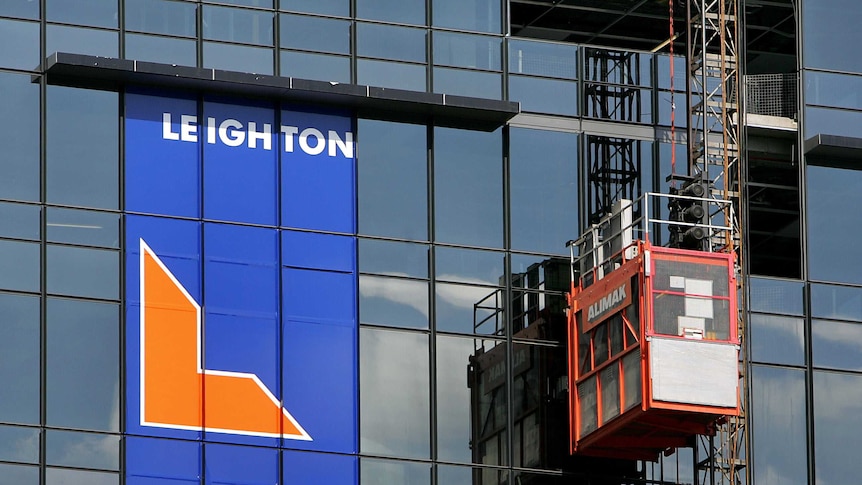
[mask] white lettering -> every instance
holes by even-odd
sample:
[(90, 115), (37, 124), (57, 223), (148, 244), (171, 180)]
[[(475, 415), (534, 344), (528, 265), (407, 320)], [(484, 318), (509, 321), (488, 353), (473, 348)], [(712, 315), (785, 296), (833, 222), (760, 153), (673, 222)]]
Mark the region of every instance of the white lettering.
[(345, 158), (353, 158), (353, 135), (350, 131), (345, 133), (345, 139), (343, 140), (339, 137), (338, 133), (332, 130), (328, 130), (328, 155), (332, 157), (336, 157), (336, 147), (339, 149)]
[[(226, 145), (234, 147), (242, 145), (245, 140), (245, 132), (241, 131), (243, 125), (237, 120), (228, 118), (220, 123), (218, 131), (220, 140)], [(230, 132), (227, 130), (232, 127), (235, 131)]]
[(180, 138), (182, 141), (193, 142), (197, 142), (197, 117), (189, 115), (181, 115), (180, 134)]
[(293, 152), (294, 148), (294, 137), (298, 132), (298, 128), (294, 126), (286, 126), (282, 125), (280, 130), (285, 136), (285, 152)]
[[(306, 153), (312, 155), (317, 155), (321, 153), (325, 150), (326, 140), (322, 132), (314, 128), (306, 128), (300, 133), (299, 140), (300, 148)], [(313, 136), (317, 141), (314, 147), (310, 146), (308, 142), (309, 136)]]
[(163, 138), (170, 140), (179, 140), (179, 132), (171, 132), (171, 113), (165, 112), (163, 115)]
[(263, 132), (257, 132), (257, 124), (254, 122), (249, 122), (248, 127), (248, 142), (250, 148), (257, 148), (257, 140), (263, 140), (263, 148), (266, 150), (272, 150), (272, 128), (270, 124), (263, 124)]
[(207, 117), (207, 144), (215, 144), (216, 140), (216, 119), (212, 117)]
[(626, 292), (625, 285), (622, 285), (588, 307), (588, 313), (587, 318), (589, 322), (599, 317), (610, 310), (613, 309), (626, 299)]

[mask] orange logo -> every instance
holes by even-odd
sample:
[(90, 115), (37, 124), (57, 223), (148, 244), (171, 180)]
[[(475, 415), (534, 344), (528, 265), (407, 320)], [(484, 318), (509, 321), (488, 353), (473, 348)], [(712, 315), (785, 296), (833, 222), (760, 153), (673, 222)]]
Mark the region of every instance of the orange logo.
[(201, 308), (142, 238), (140, 244), (140, 335), (141, 357), (140, 368), (141, 424), (147, 426), (291, 439), (311, 441), (311, 437), (281, 404), (275, 396), (255, 374), (249, 373), (204, 369), (202, 363), (202, 331)]

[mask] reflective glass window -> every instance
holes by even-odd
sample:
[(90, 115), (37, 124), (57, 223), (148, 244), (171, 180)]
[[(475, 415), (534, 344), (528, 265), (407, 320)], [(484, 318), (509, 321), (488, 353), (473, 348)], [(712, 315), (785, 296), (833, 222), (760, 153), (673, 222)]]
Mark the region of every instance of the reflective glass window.
[(803, 71), (805, 86), (805, 100), (806, 104), (855, 109), (862, 109), (862, 76), (812, 71)]
[(423, 281), (408, 279), (361, 275), (359, 279), (359, 314), (361, 322), (370, 324), (392, 326), (416, 328), (428, 328), (429, 306), (428, 296), (429, 292), (427, 281)]
[(346, 16), (350, 16), (350, 0), (279, 0), (279, 8), (282, 10), (288, 10), (327, 15)]
[(475, 462), (486, 462), (485, 450), (499, 448), (496, 444), (489, 447), (486, 443), (491, 440), (502, 444), (502, 456), (506, 455), (505, 436), (507, 409), (507, 389), (504, 374), (497, 374), (506, 365), (506, 347), (503, 341), (442, 336), (438, 336), (436, 356), (437, 382), (437, 436), (438, 456), (440, 460), (466, 463)]
[(365, 273), (374, 273), (383, 275), (422, 278), (428, 278), (428, 246), (424, 244), (419, 244), (367, 239), (359, 239), (359, 271)]
[(435, 212), (435, 237), (437, 241), (489, 247), (501, 247), (503, 234), (502, 188), (502, 146), (501, 129), (491, 133), (445, 128), (436, 128), (434, 134)]
[(39, 3), (31, 0), (7, 0), (0, 3), (0, 15), (4, 16), (31, 19), (39, 19)]
[(35, 242), (24, 242), (4, 240), (0, 240), (0, 288), (5, 289), (38, 292), (40, 288), (40, 244)]
[[(862, 375), (815, 371), (813, 377), (814, 443), (815, 482), (820, 483), (843, 483), (856, 474), (856, 464), (848, 458), (848, 452), (862, 447), (862, 436), (858, 432), (862, 423)], [(777, 452), (787, 447), (791, 443), (796, 443), (800, 446), (805, 443), (802, 435), (797, 439), (776, 441), (772, 449)], [(781, 409), (787, 407), (787, 400), (775, 404)], [(796, 458), (792, 463), (804, 464), (804, 459)], [(764, 410), (764, 414), (774, 413), (774, 407), (768, 411)], [(805, 477), (803, 473), (794, 475), (800, 478)]]
[(427, 86), (426, 75), (426, 66), (422, 65), (391, 62), (363, 59), (358, 59), (357, 64), (357, 83), (363, 85), (419, 91), (425, 91)]
[(496, 37), (455, 33), (439, 31), (433, 31), (433, 60), (435, 64), (455, 67), (476, 68), (480, 69), (501, 70), (501, 39)]
[(839, 136), (856, 137), (860, 134), (856, 128), (862, 123), (862, 112), (841, 109), (806, 106), (805, 111), (804, 136), (808, 138), (821, 134), (835, 135)]
[[(4, 399), (0, 401), (0, 421), (31, 424), (39, 424), (40, 379), (39, 375), (40, 361), (40, 298), (33, 296), (14, 295), (0, 293), (0, 314), (4, 315), (0, 323), (0, 380), (0, 388), (4, 389)], [(0, 444), (0, 459), (12, 459), (3, 457), (17, 451), (4, 449), (7, 445)], [(14, 438), (13, 442), (21, 441), (21, 453), (28, 449), (26, 445), (29, 439)], [(33, 446), (38, 447), (38, 435)], [(0, 431), (0, 438), (4, 435), (3, 427)], [(1, 443), (9, 443), (4, 439), (0, 439)]]
[(119, 305), (55, 298), (49, 298), (47, 305), (47, 381), (46, 385), (47, 403), (47, 425), (109, 431), (119, 431)]
[(501, 31), (501, 0), (432, 0), (433, 25), (439, 27), (497, 33)]
[(41, 211), (40, 206), (11, 203), (0, 203), (0, 236), (19, 239), (24, 239), (39, 240), (41, 231), (40, 230), (41, 223), (40, 218)]
[(47, 292), (54, 294), (111, 299), (119, 299), (119, 252), (113, 251), (54, 245), (49, 245), (47, 249)]
[(220, 3), (224, 3), (242, 6), (269, 8), (269, 9), (273, 8), (273, 0), (205, 0), (208, 1), (217, 1)]
[(431, 465), (426, 463), (420, 463), (364, 458), (360, 460), (361, 484), (384, 485), (397, 483), (408, 485), (427, 485), (431, 483)]
[(118, 94), (114, 92), (88, 90), (55, 86), (48, 86), (47, 99), (46, 198), (51, 203), (114, 209), (118, 207), (119, 189), (119, 147)]
[(510, 75), (508, 79), (509, 89), (509, 100), (520, 102), (522, 111), (526, 111), (565, 115), (577, 115), (577, 83), (572, 81), (514, 76)]
[(189, 2), (170, 0), (125, 0), (125, 26), (126, 30), (160, 34), (194, 37), (196, 32), (196, 4)]
[(37, 485), (41, 482), (39, 474), (40, 470), (38, 466), (32, 466), (5, 464), (0, 464), (0, 485)]
[(436, 327), (438, 331), (474, 334), (503, 335), (506, 327), (503, 306), (504, 293), (502, 289), (497, 289), (490, 287), (473, 286), (444, 283), (437, 283), (435, 287), (436, 321)]
[(857, 271), (862, 265), (862, 252), (858, 251), (857, 242), (862, 234), (856, 234), (859, 225), (836, 223), (836, 214), (843, 214), (852, 208), (862, 206), (862, 193), (858, 190), (862, 182), (862, 171), (808, 165), (807, 170), (807, 192), (808, 252), (809, 270), (811, 279), (849, 283), (862, 283), (862, 272)]
[(433, 73), (434, 79), (433, 84), (435, 93), (440, 93), (481, 98), (502, 99), (502, 75), (497, 73), (445, 68), (434, 68)]
[(811, 67), (862, 73), (862, 59), (854, 55), (849, 55), (848, 46), (858, 46), (862, 40), (862, 32), (858, 27), (862, 21), (862, 13), (856, 0), (818, 0), (802, 2), (803, 36), (803, 56), (805, 67)]
[(580, 227), (578, 218), (578, 135), (566, 133), (514, 128), (510, 130), (510, 176), (512, 249), (557, 254), (568, 253), (564, 243), (571, 239), (571, 228)]
[(833, 285), (811, 284), (811, 315), (815, 317), (846, 320), (862, 321), (862, 288), (846, 287)]
[(363, 234), (387, 236), (421, 240), (427, 240), (427, 130), (425, 126), (360, 119), (358, 123), (358, 139), (360, 147), (358, 158), (359, 233)]
[[(805, 381), (805, 373), (799, 370), (759, 366), (752, 366), (752, 426), (751, 430), (753, 445), (754, 477), (759, 485), (807, 484), (807, 451)], [(822, 446), (818, 440), (817, 450)]]
[[(657, 54), (655, 57), (656, 74), (658, 79), (658, 87), (665, 89), (670, 88), (671, 82), (671, 56), (667, 55)], [(673, 83), (675, 88), (684, 87), (687, 81), (686, 75), (687, 63), (684, 56), (678, 54), (673, 57)]]
[(571, 44), (552, 43), (514, 39), (509, 39), (508, 45), (509, 49), (509, 64), (508, 69), (510, 74), (526, 74), (565, 79), (577, 79), (577, 58), (578, 46)]
[(357, 23), (357, 52), (360, 56), (417, 62), (424, 62), (426, 58), (426, 47), (425, 43), (426, 31), (422, 29), (365, 23)]
[(53, 430), (47, 430), (46, 435), (46, 463), (50, 465), (57, 465), (84, 468), (115, 470), (119, 468), (119, 457), (120, 435), (114, 435)]
[(136, 60), (188, 66), (195, 66), (197, 57), (196, 42), (190, 39), (181, 39), (128, 33), (125, 37), (125, 58)]
[(282, 51), (280, 55), (281, 76), (344, 83), (349, 83), (351, 79), (350, 57), (318, 54), (302, 52)]
[(76, 484), (99, 485), (120, 485), (119, 475), (115, 473), (99, 472), (67, 469), (48, 467), (45, 476), (45, 485), (67, 485)]
[(435, 278), (439, 281), (446, 281), (471, 284), (492, 285), (504, 286), (504, 258), (502, 253), (486, 251), (453, 248), (438, 246), (435, 249), (435, 259), (436, 269)]
[(285, 484), (295, 483), (322, 484), (357, 483), (358, 467), (358, 458), (354, 456), (283, 450), (282, 455), (282, 467)]
[[(360, 448), (363, 453), (427, 459), (430, 455), (429, 419), (430, 409), (428, 336), (423, 333), (400, 332), (362, 328), (360, 332), (359, 350), (360, 354)], [(385, 474), (372, 474), (372, 483), (412, 483), (401, 480), (385, 480)], [(367, 473), (363, 465), (363, 476)]]
[(805, 365), (805, 342), (804, 319), (772, 315), (756, 314), (750, 314), (749, 320), (752, 360), (759, 362), (792, 365)]
[(307, 16), (282, 14), (280, 20), (281, 47), (337, 53), (350, 54), (350, 43), (351, 25), (350, 21), (344, 20), (326, 19)]
[(356, 10), (358, 18), (389, 21), (393, 22), (415, 24), (425, 24), (425, 0), (357, 0)]
[[(11, 461), (25, 463), (39, 463), (40, 447), (40, 430), (34, 428), (14, 426), (6, 426), (4, 425), (0, 427), (0, 460), (5, 461)], [(3, 483), (1, 477), (0, 483)]]
[(261, 74), (273, 74), (273, 50), (269, 48), (254, 47), (224, 44), (213, 42), (204, 42), (203, 49), (203, 67)]
[(47, 208), (46, 224), (47, 240), (51, 242), (61, 242), (111, 248), (119, 248), (119, 232), (120, 214), (58, 208)]
[(273, 45), (273, 13), (253, 10), (225, 7), (203, 6), (203, 38), (211, 40), (217, 40), (248, 43), (248, 44)]
[(125, 470), (127, 477), (127, 483), (134, 483), (138, 480), (161, 479), (166, 480), (169, 485), (196, 485), (200, 483), (202, 446), (200, 442), (170, 439), (161, 439), (127, 436), (125, 440)]
[(31, 70), (37, 69), (40, 64), (39, 41), (39, 23), (13, 20), (0, 19), (0, 45), (15, 46), (15, 48), (7, 48), (0, 50), (0, 67)]
[(46, 51), (49, 55), (56, 52), (66, 52), (96, 56), (113, 57), (118, 57), (119, 48), (118, 44), (119, 36), (117, 32), (86, 28), (57, 25), (48, 25), (46, 31)]
[(76, 0), (46, 0), (46, 20), (67, 23), (103, 27), (117, 27), (118, 0), (90, 0), (83, 2)]
[(29, 75), (0, 73), (0, 92), (5, 93), (0, 98), (0, 110), (4, 115), (0, 120), (0, 144), (3, 148), (4, 155), (0, 160), (0, 198), (34, 201), (39, 201), (40, 196), (39, 165), (40, 128), (39, 117), (39, 85), (31, 82)]
[(812, 359), (814, 366), (834, 369), (862, 371), (862, 361), (858, 358), (862, 350), (862, 324), (858, 323), (839, 322), (814, 319), (811, 325)]
[(216, 484), (261, 484), (278, 483), (279, 467), (278, 450), (273, 448), (248, 447), (212, 444), (207, 443), (204, 447), (205, 476), (208, 482)]
[(749, 306), (751, 311), (778, 313), (790, 315), (804, 315), (804, 284), (799, 281), (759, 278), (751, 277), (749, 281)]

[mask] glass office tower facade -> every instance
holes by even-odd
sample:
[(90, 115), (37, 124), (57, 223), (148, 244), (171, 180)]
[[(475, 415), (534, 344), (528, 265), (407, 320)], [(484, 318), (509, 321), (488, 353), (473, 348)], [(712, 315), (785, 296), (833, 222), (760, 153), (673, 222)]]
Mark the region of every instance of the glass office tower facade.
[[(165, 484), (170, 483), (487, 484), (634, 483), (639, 481), (694, 482), (693, 451), (684, 448), (653, 463), (584, 460), (567, 456), (564, 293), (570, 280), (566, 244), (603, 209), (591, 170), (602, 159), (638, 175), (625, 189), (632, 195), (665, 189), (673, 148), (685, 160), (684, 138), (670, 127), (671, 105), (682, 122), (685, 66), (663, 55), (512, 37), (508, 2), (500, 0), (5, 0), (0, 6), (0, 484)], [(797, 207), (798, 224), (789, 224), (790, 258), (757, 267), (763, 246), (749, 254), (748, 303), (749, 477), (758, 484), (851, 482), (859, 403), (862, 284), (853, 236), (860, 172), (855, 169), (862, 63), (846, 46), (855, 45), (862, 8), (850, 0), (803, 0), (799, 9), (801, 125), (789, 143), (790, 205)], [(166, 86), (138, 77), (123, 83), (57, 82), (44, 59), (56, 52), (296, 78), (412, 92), (402, 108), (423, 92), (521, 103), (519, 115), (491, 126), (480, 123), (482, 101), (459, 121), (411, 114), (412, 108), (364, 111), (349, 103), (251, 94), (226, 82), (216, 87)], [(191, 392), (185, 402), (174, 389), (160, 397), (170, 413), (192, 400), (190, 417), (165, 416), (157, 427), (144, 413), (150, 387), (144, 348), (159, 306), (146, 307), (148, 280), (187, 306), (172, 313), (171, 322), (188, 321), (198, 336)], [(215, 421), (217, 405), (245, 394), (216, 390), (251, 382), (251, 392), (275, 398), (274, 428)], [(775, 186), (762, 170), (750, 172), (751, 187)], [(172, 366), (160, 383), (182, 373)]]

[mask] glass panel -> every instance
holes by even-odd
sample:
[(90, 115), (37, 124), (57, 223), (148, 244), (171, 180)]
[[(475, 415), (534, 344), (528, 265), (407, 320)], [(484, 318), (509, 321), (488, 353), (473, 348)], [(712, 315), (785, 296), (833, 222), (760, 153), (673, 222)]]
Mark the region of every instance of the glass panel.
[(423, 125), (415, 125), (360, 119), (358, 123), (358, 136), (361, 146), (358, 158), (359, 232), (365, 234), (397, 237), (410, 239), (427, 240), (428, 217), (427, 207), (427, 128)]
[(817, 284), (811, 284), (811, 315), (815, 317), (858, 321), (862, 321), (862, 288), (843, 287), (837, 286)]
[(358, 477), (358, 460), (357, 456), (318, 453), (314, 452), (300, 452), (283, 450), (282, 457), (283, 484), (305, 483), (310, 484), (356, 484)]
[(279, 7), (282, 10), (290, 10), (311, 13), (316, 13), (325, 15), (350, 16), (350, 0), (280, 0)]
[(751, 311), (757, 311), (795, 315), (804, 315), (804, 283), (797, 281), (792, 281), (751, 277), (749, 281), (750, 300), (749, 305)]
[(413, 24), (425, 24), (425, 0), (357, 0), (356, 10), (358, 18), (371, 19)]
[(503, 234), (502, 167), (502, 147), (501, 130), (490, 133), (443, 128), (435, 128), (435, 213), (436, 240), (446, 242), (489, 247), (501, 247)]
[(435, 68), (433, 72), (434, 78), (434, 92), (456, 95), (483, 98), (502, 99), (502, 74), (457, 69)]
[(836, 214), (843, 214), (852, 208), (862, 206), (862, 192), (858, 189), (862, 183), (862, 172), (851, 170), (809, 165), (807, 169), (807, 191), (808, 251), (810, 279), (862, 284), (862, 272), (857, 270), (862, 264), (862, 252), (858, 251), (856, 243), (862, 236), (862, 232), (857, 233), (861, 226), (853, 224), (837, 223)]
[(32, 466), (0, 464), (0, 485), (38, 485), (40, 482), (39, 472), (40, 470), (38, 466)]
[(31, 0), (7, 0), (3, 2), (0, 2), (0, 15), (4, 16), (34, 19), (39, 19), (39, 2), (35, 2)]
[(6, 20), (0, 19), (0, 45), (15, 46), (15, 48), (7, 48), (0, 50), (0, 67), (34, 70), (40, 65), (39, 40), (39, 23), (33, 22)]
[(359, 313), (361, 322), (365, 323), (381, 325), (417, 328), (428, 328), (429, 305), (428, 300), (428, 282), (397, 278), (391, 278), (361, 275), (359, 279)]
[(119, 431), (119, 305), (54, 298), (49, 298), (47, 305), (47, 380), (46, 384), (47, 402), (47, 425), (109, 431)]
[(159, 0), (125, 0), (125, 26), (126, 30), (160, 34), (194, 37), (196, 32), (196, 5), (191, 2)]
[(433, 25), (439, 27), (497, 33), (501, 32), (501, 0), (432, 0)]
[(436, 327), (439, 331), (499, 335), (504, 335), (505, 327), (505, 317), (503, 313), (503, 290), (485, 287), (437, 283), (436, 288)]
[(66, 52), (96, 56), (113, 57), (118, 57), (118, 32), (56, 25), (47, 25), (46, 51), (49, 55), (56, 52)]
[(4, 157), (0, 157), (0, 192), (2, 198), (35, 201), (40, 200), (39, 161), (40, 132), (39, 113), (39, 85), (30, 82), (30, 76), (6, 73), (0, 73), (0, 92), (5, 93), (0, 98), (0, 112), (5, 113), (0, 119), (0, 144), (3, 148)]
[(357, 23), (357, 53), (361, 56), (382, 58), (386, 59), (419, 62), (426, 62), (426, 47), (425, 43), (426, 31), (421, 29), (362, 23)]
[(0, 236), (21, 239), (39, 240), (41, 223), (40, 218), (41, 208), (36, 205), (30, 205), (10, 203), (0, 203)]
[(119, 466), (119, 454), (120, 436), (100, 434), (65, 431), (47, 430), (46, 435), (46, 464), (54, 465), (111, 470), (117, 470)]
[[(754, 464), (753, 471), (758, 485), (807, 484), (806, 447), (807, 440), (806, 429), (805, 373), (798, 370), (759, 366), (752, 366), (752, 433)], [(818, 439), (818, 451), (821, 446)]]
[(461, 283), (504, 286), (505, 282), (503, 278), (504, 272), (504, 258), (503, 253), (453, 248), (438, 246), (435, 249), (436, 279), (441, 280)]
[(838, 322), (823, 320), (812, 320), (812, 360), (814, 366), (844, 370), (862, 370), (862, 363), (858, 357), (862, 351), (862, 324)]
[(571, 239), (572, 228), (579, 227), (578, 214), (578, 134), (511, 128), (510, 133), (511, 239), (512, 249), (559, 254), (568, 254), (564, 243)]
[(117, 28), (117, 0), (90, 0), (83, 2), (76, 0), (46, 0), (46, 16), (48, 21), (52, 21), (101, 27)]
[[(40, 429), (11, 426), (0, 426), (0, 460), (39, 464), (40, 444)], [(1, 477), (0, 483), (4, 483)]]
[(577, 79), (577, 46), (573, 45), (509, 39), (509, 73), (518, 74), (528, 74), (567, 79)]
[(862, 89), (862, 77), (832, 73), (827, 73), (812, 71), (803, 71), (805, 83), (805, 100), (806, 104), (855, 109), (862, 109), (862, 97), (860, 93)]
[(566, 115), (577, 115), (577, 83), (569, 81), (554, 80), (516, 76), (509, 76), (509, 100), (520, 102), (522, 111), (527, 111)]
[[(0, 401), (0, 421), (33, 424), (39, 424), (40, 378), (40, 298), (31, 296), (0, 294), (0, 314), (4, 315), (0, 323), (0, 352), (3, 364), (0, 368), (0, 388), (4, 389), (4, 399)], [(7, 443), (5, 439), (0, 439), (0, 443)], [(38, 436), (34, 446), (38, 447)], [(1, 452), (1, 456), (9, 452)]]
[(359, 271), (365, 273), (374, 273), (391, 276), (403, 276), (419, 278), (428, 278), (428, 258), (429, 250), (428, 245), (376, 240), (359, 239)]
[[(507, 352), (503, 341), (437, 336), (437, 408), (438, 458), (445, 461), (464, 462), (482, 462), (481, 450), (486, 448), (485, 443), (489, 440), (497, 440), (500, 433), (506, 430), (507, 389), (505, 377), (505, 369)], [(502, 455), (506, 456), (505, 445)]]
[(78, 484), (97, 485), (119, 485), (119, 475), (115, 473), (81, 471), (48, 467), (46, 471), (46, 476), (45, 485), (74, 485)]
[(206, 481), (213, 484), (278, 484), (279, 455), (277, 449), (210, 444), (204, 444), (205, 457), (204, 461)]
[(219, 40), (271, 46), (273, 42), (273, 15), (268, 12), (226, 7), (203, 6), (203, 38), (210, 40)]
[(433, 60), (435, 64), (457, 67), (497, 70), (501, 70), (501, 41), (500, 37), (496, 37), (433, 31)]
[(819, 0), (803, 2), (803, 10), (801, 14), (803, 21), (802, 28), (805, 34), (803, 38), (803, 57), (806, 67), (812, 67), (853, 72), (862, 72), (862, 60), (858, 56), (848, 55), (847, 47), (859, 45), (862, 40), (862, 32), (858, 27), (862, 21), (862, 12), (858, 8), (858, 3), (853, 0)]
[(420, 65), (360, 59), (357, 62), (357, 83), (363, 85), (419, 91), (426, 91), (426, 66)]
[(143, 61), (190, 66), (195, 66), (197, 57), (196, 44), (194, 40), (179, 39), (136, 34), (126, 34), (125, 58)]
[[(856, 467), (852, 460), (848, 460), (848, 451), (858, 449), (862, 444), (862, 436), (858, 432), (862, 423), (862, 376), (830, 372), (815, 372), (813, 380), (814, 439), (816, 443), (814, 449), (815, 477), (816, 483), (840, 484), (845, 482), (856, 473)], [(805, 442), (803, 431), (791, 439), (776, 440), (771, 449), (778, 455), (783, 456), (787, 454), (784, 450), (790, 443), (796, 443), (798, 447), (803, 447)], [(797, 453), (789, 455), (798, 469), (805, 463), (804, 455)], [(790, 400), (785, 398), (775, 405), (786, 408)], [(803, 468), (801, 474), (791, 467), (792, 475), (801, 478), (805, 476)], [(804, 400), (800, 397), (791, 402), (800, 403)], [(772, 406), (769, 412), (775, 412)]]
[(52, 242), (62, 242), (112, 248), (119, 248), (119, 230), (120, 214), (60, 208), (47, 208), (47, 219), (46, 223), (47, 241)]
[(350, 83), (351, 75), (350, 58), (346, 57), (298, 52), (282, 51), (280, 62), (281, 76), (345, 83)]
[[(221, 3), (225, 3), (230, 4), (243, 6), (258, 7), (272, 9), (273, 7), (273, 0), (216, 0)], [(211, 1), (213, 0), (206, 0)]]
[(361, 479), (360, 483), (364, 485), (389, 485), (393, 484), (416, 485), (429, 485), (431, 482), (431, 465), (424, 463), (415, 463), (399, 461), (392, 461), (376, 459), (362, 458), (360, 462)]
[(821, 134), (854, 137), (858, 136), (858, 131), (853, 128), (862, 124), (862, 112), (837, 109), (806, 106), (805, 109), (804, 137), (809, 138)]
[(65, 204), (114, 209), (118, 208), (119, 188), (119, 147), (118, 94), (114, 92), (88, 90), (55, 86), (47, 86), (47, 123), (46, 198), (49, 203)]
[(350, 46), (351, 22), (343, 20), (324, 19), (306, 16), (282, 14), (280, 18), (281, 47), (337, 53), (350, 54)]
[[(428, 458), (430, 454), (429, 423), (430, 404), (428, 338), (426, 334), (376, 330), (364, 328), (360, 330), (360, 448), (363, 453), (420, 458)], [(379, 481), (371, 483), (411, 483), (400, 480), (383, 480), (384, 474), (373, 474)], [(363, 467), (363, 477), (367, 470)]]
[(750, 328), (752, 360), (759, 362), (792, 365), (804, 365), (805, 361), (804, 347), (805, 335), (803, 319), (759, 314), (750, 314), (749, 322)]
[(40, 243), (0, 240), (0, 288), (25, 291), (36, 292), (40, 291)]
[(47, 293), (76, 296), (91, 297), (115, 300), (119, 298), (119, 252), (115, 251), (90, 249), (53, 245), (49, 245), (47, 249)]
[(273, 49), (263, 48), (204, 42), (203, 49), (203, 67), (271, 75), (273, 72)]

